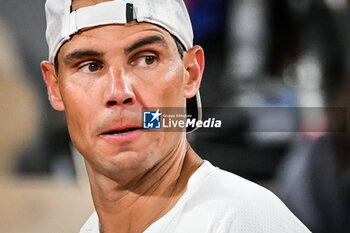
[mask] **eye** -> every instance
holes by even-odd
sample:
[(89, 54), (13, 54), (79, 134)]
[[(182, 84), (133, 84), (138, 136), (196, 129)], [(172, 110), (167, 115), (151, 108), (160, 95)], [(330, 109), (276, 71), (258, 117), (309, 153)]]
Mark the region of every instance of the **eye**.
[(145, 56), (141, 56), (132, 61), (130, 64), (133, 66), (150, 67), (155, 65), (158, 60), (156, 56), (151, 55), (147, 55)]
[(100, 62), (96, 62), (88, 61), (90, 62), (81, 63), (83, 64), (79, 67), (79, 71), (80, 70), (85, 73), (94, 73), (102, 69), (103, 68), (102, 64), (98, 63)]
[(155, 57), (151, 56), (148, 56), (144, 57), (144, 60), (147, 65), (152, 65), (155, 61)]

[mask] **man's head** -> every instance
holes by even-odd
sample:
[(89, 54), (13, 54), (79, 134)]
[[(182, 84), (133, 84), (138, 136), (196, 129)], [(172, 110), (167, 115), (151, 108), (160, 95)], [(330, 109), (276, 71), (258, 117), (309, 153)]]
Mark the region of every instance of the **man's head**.
[[(186, 40), (178, 37), (179, 33), (172, 34), (166, 29), (154, 23), (140, 22), (134, 17), (138, 10), (137, 4), (141, 5), (148, 1), (135, 0), (132, 15), (126, 10), (122, 16), (131, 19), (124, 23), (112, 23), (107, 20), (107, 24), (92, 24), (93, 19), (86, 18), (92, 26), (80, 28), (77, 32), (73, 33), (68, 40), (60, 41), (57, 49), (54, 42), (55, 38), (47, 39), (53, 43), (50, 49), (50, 62), (42, 62), (42, 68), (49, 93), (51, 105), (57, 110), (66, 112), (69, 131), (73, 142), (86, 159), (88, 168), (113, 178), (129, 172), (137, 173), (147, 169), (163, 159), (163, 155), (169, 154), (181, 141), (183, 133), (173, 133), (165, 132), (149, 133), (142, 130), (141, 115), (142, 108), (149, 107), (185, 107), (186, 99), (194, 97), (198, 91), (204, 66), (204, 58), (203, 51), (199, 46), (192, 47)], [(83, 12), (87, 9), (92, 12), (104, 9), (100, 4), (95, 5), (95, 1), (87, 1), (76, 0), (72, 6), (68, 6), (72, 11), (73, 15), (80, 14), (75, 8)], [(183, 43), (186, 50), (181, 60), (174, 37)], [(126, 1), (96, 1), (105, 3), (116, 2), (125, 10)], [(55, 73), (54, 59), (59, 67), (59, 72)], [(53, 1), (59, 4), (57, 0), (48, 0)], [(180, 2), (175, 0), (168, 0), (174, 2)], [(65, 3), (70, 2), (58, 0)]]

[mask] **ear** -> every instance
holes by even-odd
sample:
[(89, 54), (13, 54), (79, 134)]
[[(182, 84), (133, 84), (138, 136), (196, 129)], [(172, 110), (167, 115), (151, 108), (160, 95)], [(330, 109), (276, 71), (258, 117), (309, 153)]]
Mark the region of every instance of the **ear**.
[(204, 53), (203, 49), (199, 46), (196, 46), (185, 52), (184, 57), (184, 68), (186, 69), (185, 74), (185, 75), (184, 98), (191, 98), (197, 93), (200, 86), (201, 81), (204, 69), (205, 63), (204, 57)]
[(59, 88), (58, 81), (55, 69), (53, 64), (49, 62), (45, 61), (41, 63), (41, 67), (45, 83), (46, 83), (48, 91), (48, 94), (51, 105), (54, 109), (58, 111), (62, 111), (65, 109), (64, 106), (61, 96)]

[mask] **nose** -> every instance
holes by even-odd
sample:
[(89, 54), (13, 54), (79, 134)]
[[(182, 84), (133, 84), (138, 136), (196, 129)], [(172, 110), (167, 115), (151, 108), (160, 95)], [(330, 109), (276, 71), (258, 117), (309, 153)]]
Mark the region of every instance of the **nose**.
[(132, 105), (135, 101), (135, 95), (129, 82), (127, 76), (124, 71), (115, 71), (111, 70), (108, 75), (107, 81), (104, 96), (104, 105), (109, 108), (114, 106), (123, 105)]

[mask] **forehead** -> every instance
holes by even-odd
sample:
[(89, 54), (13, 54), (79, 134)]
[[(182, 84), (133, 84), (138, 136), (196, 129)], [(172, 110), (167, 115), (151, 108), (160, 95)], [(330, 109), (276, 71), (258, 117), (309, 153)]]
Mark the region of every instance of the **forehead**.
[(79, 8), (91, 6), (99, 3), (110, 1), (113, 1), (111, 0), (72, 0), (72, 10), (75, 10)]
[[(125, 51), (144, 40), (150, 40), (151, 37), (154, 42), (161, 42), (157, 44), (163, 44), (163, 48), (167, 48), (172, 53), (177, 53), (177, 47), (174, 38), (164, 29), (155, 25), (147, 23), (138, 23), (133, 21), (126, 24), (116, 24), (99, 26), (87, 29), (73, 36), (71, 40), (64, 44), (61, 48), (58, 57), (64, 58), (66, 55), (78, 50), (87, 50), (93, 48), (97, 51), (107, 53), (111, 51), (117, 51), (114, 49)], [(160, 38), (155, 41), (154, 38)]]
[(113, 24), (96, 26), (81, 30), (80, 32), (73, 36), (73, 40), (76, 38), (81, 38), (89, 40), (97, 39), (101, 39), (110, 37), (114, 44), (117, 40), (119, 45), (123, 40), (126, 41), (135, 38), (146, 36), (150, 34), (157, 34), (165, 40), (169, 39), (173, 40), (172, 35), (166, 30), (156, 25), (148, 23), (143, 22), (139, 23), (135, 21), (132, 21), (125, 24)]

